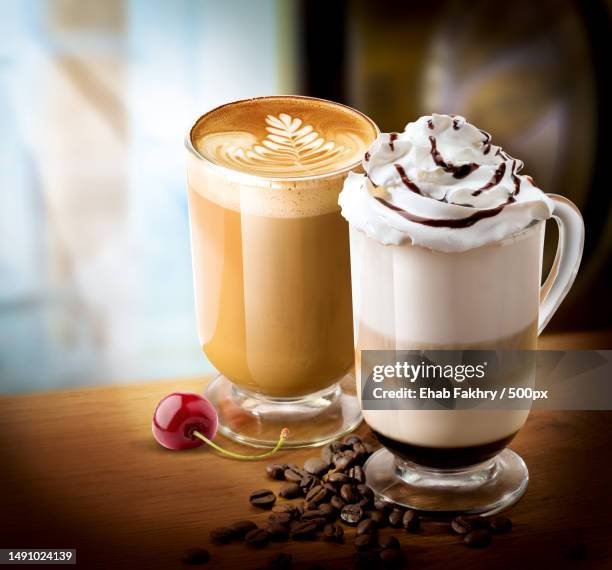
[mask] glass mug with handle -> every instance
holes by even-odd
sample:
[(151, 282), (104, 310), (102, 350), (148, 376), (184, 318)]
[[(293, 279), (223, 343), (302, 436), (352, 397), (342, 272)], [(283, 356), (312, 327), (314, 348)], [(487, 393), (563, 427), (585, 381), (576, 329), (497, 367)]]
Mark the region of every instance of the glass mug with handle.
[[(578, 210), (569, 200), (557, 195), (544, 195), (528, 177), (518, 175), (518, 162), (501, 151), (496, 160), (489, 160), (490, 135), (476, 130), (461, 118), (435, 115), (410, 124), (404, 133), (394, 138), (394, 151), (389, 148), (389, 135), (381, 134), (364, 163), (368, 175), (350, 175), (340, 198), (343, 215), (349, 220), (357, 378), (362, 389), (367, 381), (360, 370), (370, 371), (368, 359), (371, 350), (400, 351), (531, 351), (537, 349), (537, 338), (569, 291), (581, 261), (585, 227)], [(524, 460), (506, 447), (525, 423), (530, 409), (404, 409), (397, 404), (379, 408), (364, 406), (363, 417), (385, 447), (371, 457), (365, 467), (367, 482), (380, 498), (408, 507), (431, 512), (495, 513), (515, 502), (525, 491), (529, 475)], [(553, 217), (559, 226), (559, 243), (552, 269), (541, 287), (545, 219)], [(472, 160), (471, 173), (455, 178), (452, 167), (459, 171), (458, 156)], [(480, 195), (493, 189), (498, 193), (481, 206)], [(421, 182), (440, 174), (440, 180), (434, 187)], [(436, 160), (449, 170), (436, 169)], [(480, 178), (470, 179), (481, 168)], [(535, 375), (535, 366), (527, 374)]]
[(359, 112), (340, 104), (308, 97), (278, 96), (239, 101), (216, 108), (198, 119), (187, 137), (189, 210), (198, 333), (203, 350), (220, 375), (207, 386), (206, 395), (218, 409), (221, 433), (245, 443), (257, 446), (273, 446), (281, 429), (288, 426), (291, 436), (285, 445), (297, 447), (322, 444), (354, 428), (362, 418), (354, 386), (348, 227), (340, 215), (337, 201), (346, 173), (359, 168), (361, 156), (379, 132), (373, 122)]

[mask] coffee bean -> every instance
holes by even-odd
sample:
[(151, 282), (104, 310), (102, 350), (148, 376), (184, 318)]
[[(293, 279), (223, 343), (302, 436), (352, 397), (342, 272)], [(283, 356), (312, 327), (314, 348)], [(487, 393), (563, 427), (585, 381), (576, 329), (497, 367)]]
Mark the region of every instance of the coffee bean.
[(314, 457), (307, 460), (304, 464), (304, 470), (310, 474), (315, 476), (320, 477), (324, 474), (329, 470), (329, 464), (319, 458)]
[(306, 495), (314, 487), (319, 485), (319, 479), (312, 475), (308, 474), (301, 479), (299, 484), (302, 494)]
[(209, 552), (205, 549), (201, 548), (192, 548), (187, 550), (183, 553), (182, 560), (185, 564), (192, 565), (196, 565), (205, 564), (209, 562), (211, 557)]
[(301, 519), (303, 521), (310, 521), (317, 520), (323, 518), (325, 518), (325, 514), (318, 510), (318, 509), (315, 509), (311, 510), (307, 510), (302, 514)]
[(267, 525), (266, 531), (269, 536), (269, 540), (277, 542), (287, 540), (289, 537), (289, 529), (285, 525), (277, 523), (271, 523)]
[(253, 522), (249, 520), (240, 520), (235, 522), (230, 525), (230, 529), (231, 529), (235, 538), (240, 540), (244, 539), (245, 535), (250, 531), (257, 528), (257, 525)]
[(249, 499), (250, 503), (255, 507), (262, 509), (271, 509), (274, 504), (276, 500), (276, 497), (272, 491), (267, 489), (261, 489), (251, 492)]
[(336, 512), (334, 508), (332, 507), (330, 503), (321, 503), (318, 507), (319, 512), (328, 520), (332, 520), (336, 518)]
[(322, 512), (318, 510), (305, 511), (301, 518), (301, 522), (307, 522), (315, 524), (318, 528), (322, 528), (328, 521), (327, 516)]
[(304, 503), (303, 501), (295, 505), (296, 506), (297, 516), (301, 516), (303, 514), (306, 509), (305, 501)]
[(402, 524), (403, 528), (410, 532), (417, 532), (420, 527), (420, 519), (418, 513), (413, 510), (409, 509), (404, 512), (402, 519)]
[(492, 538), (491, 534), (487, 529), (479, 529), (473, 530), (466, 534), (464, 538), (464, 541), (467, 546), (475, 548), (479, 548), (488, 546), (491, 542)]
[(269, 560), (268, 565), (268, 570), (290, 570), (292, 565), (293, 557), (291, 554), (281, 552), (277, 554)]
[(297, 467), (291, 467), (285, 470), (284, 475), (285, 480), (292, 482), (299, 483), (307, 473), (302, 469), (296, 466)]
[(329, 491), (321, 485), (317, 485), (310, 490), (306, 496), (306, 501), (310, 509), (327, 499), (329, 494)]
[(377, 543), (376, 539), (373, 534), (363, 534), (356, 537), (354, 541), (354, 545), (355, 549), (360, 551), (364, 550), (368, 550), (374, 548)]
[(297, 512), (297, 506), (291, 503), (284, 503), (280, 504), (275, 504), (272, 510), (275, 513), (288, 513), (292, 517), (296, 516)]
[(335, 509), (339, 511), (345, 506), (346, 506), (346, 502), (342, 500), (339, 496), (335, 495), (331, 497), (330, 502), (331, 506)]
[(353, 561), (356, 568), (360, 569), (369, 570), (376, 568), (380, 560), (377, 552), (373, 550), (357, 551), (353, 557)]
[(328, 522), (327, 518), (322, 516), (320, 517), (311, 519), (311, 520), (307, 522), (310, 522), (316, 525), (317, 529), (322, 529)]
[(345, 451), (340, 455), (338, 454), (334, 456), (334, 464), (337, 471), (343, 471), (349, 468), (353, 464), (354, 460), (354, 453), (351, 451)]
[(502, 516), (498, 516), (490, 519), (489, 522), (489, 526), (491, 530), (494, 534), (504, 534), (510, 532), (512, 529), (512, 522), (509, 518)]
[(390, 513), (393, 508), (392, 504), (387, 501), (383, 499), (377, 498), (375, 498), (373, 503), (374, 507), (376, 510), (387, 514)]
[(343, 443), (346, 445), (353, 445), (356, 443), (360, 443), (362, 442), (362, 438), (355, 434), (353, 434), (344, 438)]
[(336, 487), (333, 483), (325, 482), (324, 482), (322, 486), (329, 492), (329, 495), (333, 495), (337, 493), (337, 491)]
[(368, 455), (372, 454), (380, 448), (380, 444), (374, 435), (370, 435), (363, 440), (363, 444)]
[(367, 517), (373, 520), (377, 527), (382, 527), (386, 525), (387, 519), (385, 515), (382, 512), (378, 511), (370, 511), (366, 513)]
[(275, 524), (288, 525), (293, 518), (292, 514), (287, 512), (281, 513), (276, 512), (271, 514), (268, 518), (268, 522), (271, 524)]
[(454, 532), (458, 534), (463, 535), (467, 534), (473, 529), (467, 517), (463, 515), (456, 516), (451, 522), (451, 527)]
[(229, 527), (218, 527), (211, 530), (209, 534), (211, 539), (215, 542), (219, 544), (227, 544), (231, 542), (235, 535), (234, 531)]
[(292, 499), (296, 498), (301, 495), (301, 491), (300, 487), (297, 483), (292, 482), (282, 485), (279, 491), (279, 496), (288, 499)]
[(341, 499), (348, 503), (353, 503), (357, 502), (360, 498), (356, 492), (355, 488), (350, 484), (343, 484), (340, 489), (340, 495)]
[(465, 535), (473, 530), (480, 529), (484, 529), (488, 527), (488, 522), (484, 519), (482, 517), (469, 515), (459, 515), (452, 520), (451, 527), (457, 534)]
[(384, 550), (385, 549), (400, 549), (400, 544), (398, 540), (395, 536), (389, 535), (391, 536), (380, 537), (378, 543), (380, 548)]
[(371, 499), (366, 498), (362, 498), (356, 503), (358, 504), (365, 510), (370, 508), (371, 506)]
[(352, 482), (351, 478), (346, 474), (342, 472), (333, 472), (327, 476), (327, 481), (331, 483), (340, 485)]
[(362, 443), (356, 443), (354, 444), (353, 445), (353, 451), (355, 455), (355, 459), (359, 462), (365, 460), (368, 454), (367, 453), (365, 447)]
[(363, 517), (363, 509), (359, 505), (353, 504), (349, 504), (344, 507), (341, 512), (340, 517), (344, 522), (350, 525), (357, 525)]
[(402, 518), (405, 511), (395, 508), (388, 514), (388, 520), (390, 527), (397, 528), (401, 526)]
[(348, 474), (355, 482), (361, 484), (365, 483), (365, 474), (361, 466), (356, 465), (349, 469)]
[(384, 549), (379, 553), (379, 557), (382, 564), (384, 568), (400, 568), (405, 564), (405, 558), (403, 552), (398, 548), (387, 548), (389, 549)]
[(287, 468), (287, 464), (269, 464), (266, 468), (267, 475), (272, 479), (281, 480), (285, 479), (284, 473)]
[(295, 540), (310, 540), (315, 538), (316, 536), (317, 525), (311, 522), (306, 521), (300, 522), (296, 525), (294, 525), (291, 531), (291, 538)]
[(344, 532), (343, 528), (337, 524), (330, 523), (325, 526), (323, 530), (323, 536), (325, 541), (330, 542), (343, 543)]
[(248, 532), (245, 536), (245, 541), (251, 546), (259, 548), (266, 546), (268, 543), (268, 532), (264, 529), (258, 528)]
[(357, 536), (364, 534), (371, 534), (376, 533), (377, 527), (375, 522), (370, 518), (362, 520), (357, 526), (356, 533)]
[(331, 444), (327, 444), (329, 445), (324, 446), (321, 451), (321, 458), (324, 462), (328, 464), (328, 465), (332, 463), (332, 459), (334, 452), (332, 451)]

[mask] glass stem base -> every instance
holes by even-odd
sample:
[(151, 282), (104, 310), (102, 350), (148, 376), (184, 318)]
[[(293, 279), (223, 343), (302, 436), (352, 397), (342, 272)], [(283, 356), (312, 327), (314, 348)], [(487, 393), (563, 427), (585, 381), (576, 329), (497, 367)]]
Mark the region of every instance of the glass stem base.
[(519, 500), (527, 488), (529, 477), (526, 465), (519, 455), (509, 449), (504, 450), (490, 460), (480, 464), (460, 469), (438, 469), (426, 467), (399, 459), (386, 449), (381, 449), (372, 455), (365, 464), (366, 483), (370, 486), (378, 498), (400, 506), (438, 515), (454, 515), (460, 513), (491, 515), (507, 508)]
[(322, 445), (342, 436), (356, 428), (360, 424), (362, 417), (359, 403), (355, 390), (355, 379), (353, 374), (349, 373), (327, 389), (304, 397), (292, 399), (282, 398), (274, 399), (244, 390), (235, 385), (221, 374), (206, 387), (205, 396), (217, 408), (219, 423), (219, 432), (231, 439), (255, 447), (274, 447), (278, 439), (280, 431), (286, 426), (289, 430), (289, 436), (282, 448), (312, 447)]

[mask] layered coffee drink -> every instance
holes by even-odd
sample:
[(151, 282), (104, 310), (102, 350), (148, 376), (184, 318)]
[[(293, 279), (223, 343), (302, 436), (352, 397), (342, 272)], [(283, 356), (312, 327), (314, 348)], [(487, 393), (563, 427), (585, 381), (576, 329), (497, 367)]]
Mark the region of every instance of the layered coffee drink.
[[(493, 144), (490, 135), (458, 116), (433, 114), (408, 124), (402, 133), (382, 133), (363, 156), (364, 173), (349, 173), (339, 200), (343, 216), (349, 221), (357, 383), (367, 382), (360, 372), (363, 350), (492, 350), (504, 351), (537, 349), (537, 336), (571, 285), (580, 257), (582, 220), (571, 204), (559, 197), (544, 194), (530, 177), (520, 173), (524, 164)], [(363, 409), (365, 419), (387, 449), (375, 455), (366, 466), (368, 482), (377, 494), (404, 505), (434, 511), (460, 509), (482, 512), (516, 500), (526, 487), (527, 471), (520, 457), (507, 450), (500, 454), (525, 423), (528, 409), (399, 409), (391, 406), (387, 409)], [(572, 232), (568, 266), (552, 274), (542, 292), (544, 314), (540, 313), (542, 256), (545, 221), (560, 212)], [(552, 285), (555, 294), (546, 296)], [(560, 251), (567, 245), (560, 239)]]
[[(246, 100), (219, 107), (200, 118), (189, 133), (188, 186), (197, 324), (200, 341), (206, 356), (238, 393), (233, 402), (258, 423), (257, 442), (268, 442), (262, 435), (264, 417), (286, 418), (293, 411), (296, 420), (305, 418), (287, 404), (331, 389), (352, 370), (354, 365), (348, 226), (339, 213), (338, 196), (347, 173), (359, 169), (362, 155), (379, 133), (375, 125), (361, 113), (340, 104), (305, 97), (280, 96)], [(332, 405), (323, 397), (314, 406), (300, 402), (314, 414)], [(232, 409), (227, 421), (232, 423), (238, 415), (227, 402), (216, 403), (224, 410)], [(358, 403), (355, 397), (353, 421), (358, 421)], [(298, 441), (301, 428), (295, 428), (292, 443)], [(341, 423), (342, 411), (329, 424)], [(242, 428), (238, 426), (227, 429), (230, 435)]]
[(190, 132), (194, 148), (207, 162), (203, 165), (193, 156), (189, 170), (189, 193), (198, 331), (202, 347), (212, 364), (232, 382), (252, 391), (274, 397), (299, 397), (329, 387), (353, 366), (353, 346), (348, 234), (347, 224), (340, 215), (337, 200), (347, 170), (354, 168), (377, 132), (371, 121), (344, 106), (305, 98), (275, 97), (249, 100), (216, 109), (199, 120)]
[[(355, 305), (355, 341), (357, 378), (361, 379), (361, 350), (532, 350), (537, 348), (540, 261), (543, 236), (543, 224), (536, 224), (517, 235), (497, 243), (461, 252), (442, 252), (410, 244), (383, 245), (356, 229), (351, 230), (351, 243)], [(529, 410), (363, 410), (365, 419), (385, 446), (404, 458), (432, 467), (460, 467), (481, 462), (495, 455), (508, 444), (525, 422)]]

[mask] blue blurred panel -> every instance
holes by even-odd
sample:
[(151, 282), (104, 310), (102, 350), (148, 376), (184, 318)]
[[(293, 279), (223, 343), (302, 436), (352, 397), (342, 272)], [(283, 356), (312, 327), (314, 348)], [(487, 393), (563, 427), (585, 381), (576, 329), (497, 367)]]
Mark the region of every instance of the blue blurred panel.
[(54, 3), (32, 0), (1, 3), (0, 12), (0, 167), (2, 203), (0, 210), (0, 392), (15, 392), (92, 384), (199, 375), (211, 370), (198, 345), (195, 326), (185, 184), (183, 138), (192, 121), (209, 108), (232, 99), (275, 93), (278, 85), (276, 1), (125, 1), (120, 24), (80, 25), (80, 15), (54, 13)]

